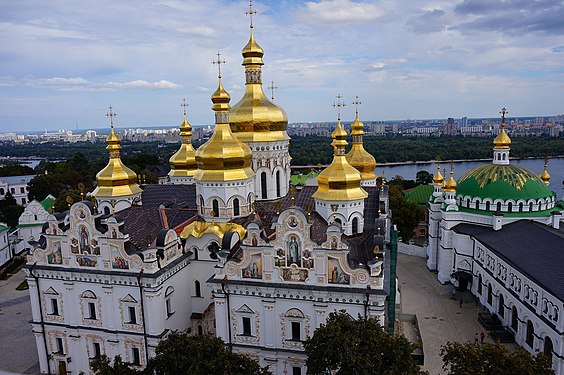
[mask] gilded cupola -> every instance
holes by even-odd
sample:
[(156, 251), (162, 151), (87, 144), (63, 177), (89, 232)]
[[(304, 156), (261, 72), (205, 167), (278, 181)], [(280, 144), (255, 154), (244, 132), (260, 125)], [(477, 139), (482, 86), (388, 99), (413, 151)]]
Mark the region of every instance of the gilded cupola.
[(358, 106), (360, 103), (357, 96), (356, 102), (354, 102), (357, 106), (355, 119), (351, 125), (351, 132), (353, 143), (350, 151), (346, 155), (346, 159), (352, 166), (360, 172), (362, 180), (375, 180), (376, 176), (374, 171), (376, 167), (376, 161), (374, 157), (364, 149), (363, 143), (364, 125), (359, 119), (358, 112)]
[(361, 173), (351, 165), (347, 160), (345, 154), (345, 149), (347, 142), (345, 139), (347, 135), (346, 131), (341, 127), (340, 117), (337, 126), (332, 135), (333, 140), (332, 145), (334, 148), (334, 157), (332, 163), (317, 176), (318, 188), (312, 197), (316, 199), (332, 201), (346, 201), (362, 199), (366, 198), (368, 195), (365, 190), (361, 187)]
[(503, 108), (502, 111), (502, 117), (501, 128), (500, 132), (496, 137), (493, 142), (495, 148), (500, 148), (505, 149), (509, 148), (511, 144), (511, 140), (505, 131), (505, 115), (507, 112), (505, 108)]
[(550, 175), (547, 170), (548, 160), (549, 159), (545, 158), (544, 169), (539, 176), (542, 181), (543, 181), (545, 185), (549, 185), (551, 176)]
[(133, 195), (141, 192), (142, 190), (139, 186), (137, 176), (135, 172), (123, 164), (120, 157), (121, 146), (119, 137), (115, 134), (113, 124), (113, 117), (116, 115), (110, 105), (110, 110), (107, 115), (110, 119), (111, 123), (111, 131), (106, 141), (108, 146), (106, 148), (109, 152), (109, 160), (107, 165), (100, 171), (96, 174), (97, 186), (91, 195), (97, 197), (117, 197)]
[[(180, 128), (181, 145), (178, 151), (172, 155), (169, 161), (171, 169), (168, 175), (172, 178), (177, 177), (183, 178), (184, 177), (193, 177), (196, 171), (197, 167), (195, 156), (195, 150), (191, 142), (192, 132), (192, 127), (187, 120), (186, 111), (184, 111), (184, 118), (182, 123), (179, 128)], [(185, 100), (182, 105), (186, 106)]]
[(250, 148), (235, 137), (231, 131), (228, 120), (230, 95), (223, 87), (220, 74), (218, 87), (211, 97), (213, 104), (212, 108), (215, 113), (215, 126), (214, 133), (208, 141), (198, 148), (195, 154), (198, 169), (193, 178), (200, 181), (229, 181), (246, 179), (255, 175), (251, 168), (251, 164), (252, 154)]
[(440, 171), (440, 163), (437, 163), (437, 171), (434, 176), (433, 179), (434, 184), (438, 186), (442, 186), (444, 182), (444, 178)]
[(443, 190), (446, 192), (456, 192), (457, 183), (453, 177), (453, 164), (451, 161), (450, 175), (449, 179), (446, 181), (443, 187)]
[(238, 139), (244, 142), (256, 142), (287, 141), (289, 137), (286, 131), (288, 123), (287, 115), (283, 109), (275, 104), (264, 95), (262, 84), (262, 68), (264, 51), (258, 44), (255, 39), (253, 32), (253, 27), (251, 22), (251, 28), (250, 39), (242, 51), (246, 82), (243, 98), (231, 108), (229, 117), (231, 128), (236, 135)]

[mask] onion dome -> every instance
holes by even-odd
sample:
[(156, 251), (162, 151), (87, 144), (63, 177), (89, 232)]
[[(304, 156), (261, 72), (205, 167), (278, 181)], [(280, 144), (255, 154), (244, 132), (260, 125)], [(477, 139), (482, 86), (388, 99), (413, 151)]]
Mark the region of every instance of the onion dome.
[(434, 184), (438, 186), (442, 186), (444, 181), (444, 178), (440, 171), (440, 163), (438, 163), (437, 166), (437, 171), (434, 176), (433, 178)]
[(172, 177), (192, 177), (197, 169), (197, 165), (195, 157), (195, 150), (191, 143), (192, 131), (192, 127), (187, 120), (186, 116), (186, 112), (184, 112), (184, 118), (183, 122), (180, 126), (181, 145), (179, 150), (170, 157), (169, 161), (171, 169), (168, 175)]
[(457, 188), (457, 184), (454, 178), (453, 177), (453, 168), (451, 164), (450, 177), (446, 182), (444, 185), (443, 190), (446, 192), (456, 192)]
[(508, 149), (511, 144), (511, 140), (505, 131), (505, 109), (503, 109), (503, 114), (501, 126), (501, 130), (500, 132), (494, 140), (493, 143), (495, 148), (499, 148)]
[(135, 172), (123, 164), (120, 158), (120, 140), (115, 133), (112, 125), (110, 135), (106, 138), (107, 146), (106, 148), (109, 152), (109, 159), (108, 163), (96, 176), (97, 182), (97, 186), (92, 194), (97, 197), (115, 197), (133, 195), (141, 192), (142, 190), (139, 186), (137, 176)]
[(550, 181), (551, 176), (550, 175), (547, 170), (547, 165), (548, 163), (546, 159), (545, 158), (544, 169), (539, 176), (540, 178), (544, 183), (544, 184), (548, 186)]
[(231, 129), (236, 135), (238, 139), (244, 142), (258, 142), (281, 141), (288, 140), (289, 137), (286, 131), (288, 123), (287, 114), (283, 109), (272, 102), (265, 96), (262, 86), (262, 68), (264, 51), (258, 44), (255, 39), (251, 28), (251, 33), (249, 41), (242, 51), (243, 59), (242, 64), (245, 68), (246, 81), (245, 92), (242, 99), (231, 109), (229, 116)]
[(377, 178), (374, 171), (376, 167), (376, 161), (374, 157), (364, 149), (363, 143), (364, 125), (359, 119), (357, 110), (355, 119), (351, 125), (351, 134), (353, 139), (353, 143), (350, 151), (346, 155), (347, 161), (356, 169), (360, 172), (362, 180), (373, 180)]
[(213, 135), (208, 141), (198, 148), (195, 154), (198, 169), (194, 175), (194, 179), (202, 181), (229, 181), (247, 179), (255, 175), (251, 168), (251, 164), (252, 154), (250, 148), (235, 137), (231, 131), (228, 121), (228, 116), (230, 96), (223, 87), (220, 78), (218, 87), (211, 97), (213, 104), (212, 108), (215, 112), (215, 129)]
[(345, 139), (347, 135), (346, 131), (343, 129), (339, 120), (336, 128), (332, 135), (333, 140), (332, 145), (334, 148), (334, 157), (332, 163), (319, 174), (317, 178), (318, 182), (318, 188), (312, 197), (316, 199), (331, 201), (347, 201), (363, 199), (369, 196), (360, 184), (361, 178), (360, 172), (353, 167), (347, 160), (345, 156), (345, 149), (347, 142)]

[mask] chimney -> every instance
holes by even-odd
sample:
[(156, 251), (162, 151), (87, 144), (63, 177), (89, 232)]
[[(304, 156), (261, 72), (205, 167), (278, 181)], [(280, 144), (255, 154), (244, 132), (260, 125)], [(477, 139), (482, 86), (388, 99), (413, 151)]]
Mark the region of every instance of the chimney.
[(503, 214), (499, 213), (494, 213), (493, 216), (493, 229), (496, 231), (502, 229), (503, 223)]

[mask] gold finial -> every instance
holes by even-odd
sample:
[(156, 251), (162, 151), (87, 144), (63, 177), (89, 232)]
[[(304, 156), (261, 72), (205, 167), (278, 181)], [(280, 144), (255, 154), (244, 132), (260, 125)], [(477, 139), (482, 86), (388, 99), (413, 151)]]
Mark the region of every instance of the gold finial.
[(337, 99), (337, 100), (332, 106), (338, 110), (338, 119), (340, 122), (341, 116), (340, 118), (341, 112), (341, 108), (344, 108), (346, 105), (347, 104), (341, 101), (342, 97), (339, 93), (336, 97)]
[(252, 0), (249, 0), (249, 10), (244, 12), (247, 16), (248, 14), (250, 18), (250, 26), (251, 30), (253, 28), (253, 24), (252, 19), (253, 14), (257, 14), (256, 10), (253, 10), (253, 7)]
[(85, 187), (84, 183), (80, 182), (78, 185), (78, 188), (80, 192), (81, 200), (82, 202), (84, 199), (84, 191)]
[(218, 78), (221, 79), (221, 64), (225, 64), (226, 62), (226, 60), (221, 60), (220, 57), (220, 52), (218, 51), (216, 55), (217, 55), (217, 60), (212, 61), (212, 64), (216, 65), (217, 63), (218, 69)]
[(186, 108), (188, 107), (188, 103), (187, 103), (185, 98), (183, 98), (181, 103), (180, 106), (183, 107), (183, 112), (186, 117)]
[(276, 203), (276, 215), (279, 215), (280, 213), (281, 203), (282, 202), (278, 201)]
[(386, 182), (384, 170), (382, 170), (381, 182), (382, 180), (381, 184), (383, 187), (386, 183)]
[(505, 127), (505, 116), (508, 112), (504, 106), (500, 112), (502, 115), (502, 121), (501, 126), (502, 128)]
[(450, 174), (452, 177), (454, 167), (454, 163), (453, 160), (451, 160), (450, 165)]
[(112, 130), (114, 126), (113, 122), (113, 118), (118, 115), (116, 114), (113, 110), (113, 108), (110, 104), (109, 109), (109, 110), (106, 114), (106, 116), (110, 118), (110, 123)]
[(357, 96), (355, 96), (355, 101), (352, 102), (353, 105), (355, 105), (355, 110), (357, 118), (358, 116), (358, 106), (362, 104), (363, 103), (359, 101), (359, 97)]
[(274, 81), (271, 81), (271, 85), (267, 88), (270, 90), (271, 90), (271, 98), (273, 102), (274, 100), (274, 90), (278, 88), (277, 86), (274, 86)]
[(539, 176), (544, 183), (548, 186), (549, 185), (551, 176), (550, 175), (547, 170), (548, 162), (548, 156), (545, 156), (544, 165), (544, 169)]
[(70, 208), (74, 201), (74, 199), (70, 196), (72, 195), (67, 195), (66, 200), (68, 207)]

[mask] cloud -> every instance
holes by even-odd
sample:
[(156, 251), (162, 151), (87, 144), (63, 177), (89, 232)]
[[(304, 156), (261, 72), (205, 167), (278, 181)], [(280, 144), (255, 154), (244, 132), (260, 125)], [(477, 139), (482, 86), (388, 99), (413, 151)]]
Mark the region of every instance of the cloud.
[(333, 26), (337, 26), (344, 23), (365, 23), (376, 20), (384, 16), (386, 13), (384, 9), (373, 4), (362, 2), (356, 2), (349, 0), (324, 0), (319, 2), (305, 2), (305, 9), (299, 10), (299, 12), (303, 12), (302, 20), (309, 21), (316, 24), (321, 24), (329, 26), (327, 23), (334, 23)]
[(143, 80), (136, 80), (125, 82), (107, 82), (99, 83), (91, 82), (81, 77), (67, 78), (62, 77), (42, 78), (33, 78), (29, 77), (22, 80), (20, 84), (22, 86), (39, 88), (52, 89), (60, 91), (107, 91), (123, 89), (174, 89), (181, 88), (182, 85), (165, 80), (161, 80), (154, 82), (150, 82)]
[(425, 33), (436, 32), (444, 30), (446, 23), (444, 18), (445, 12), (440, 9), (432, 9), (434, 10), (429, 10), (418, 16), (410, 19), (408, 22), (408, 26), (415, 32), (420, 33)]

